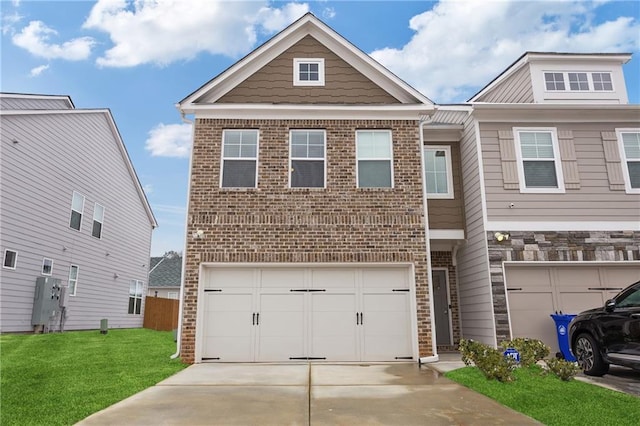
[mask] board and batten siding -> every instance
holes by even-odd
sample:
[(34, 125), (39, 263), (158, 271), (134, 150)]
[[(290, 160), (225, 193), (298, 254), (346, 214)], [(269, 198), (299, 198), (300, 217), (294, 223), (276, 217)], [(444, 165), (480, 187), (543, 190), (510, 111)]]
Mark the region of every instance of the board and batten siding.
[(460, 148), (462, 171), (462, 183), (465, 211), (466, 244), (458, 252), (457, 271), (462, 337), (466, 339), (473, 339), (491, 345), (496, 345), (490, 274), (487, 244), (483, 216), (480, 173), (479, 171), (474, 120), (470, 117), (465, 124)]
[[(99, 328), (101, 319), (106, 318), (111, 328), (142, 327), (143, 315), (128, 315), (129, 284), (132, 279), (147, 281), (152, 224), (111, 127), (105, 111), (94, 112), (84, 111), (80, 113), (53, 112), (46, 114), (3, 115), (0, 151), (2, 209), (0, 239), (2, 251), (7, 248), (19, 251), (16, 270), (1, 269), (1, 332), (30, 331), (35, 282), (41, 274), (43, 258), (54, 259), (52, 277), (67, 283), (70, 265), (78, 265), (79, 273), (76, 295), (69, 297), (66, 330)], [(73, 190), (85, 196), (81, 231), (69, 227)], [(91, 236), (95, 202), (106, 207), (101, 240)]]
[[(295, 104), (395, 104), (400, 102), (366, 77), (311, 36), (309, 35), (302, 39), (216, 101), (218, 103), (252, 103)], [(325, 80), (325, 86), (293, 86), (293, 58), (324, 58)]]
[[(481, 123), (482, 152), (487, 202), (488, 221), (549, 222), (637, 222), (640, 217), (640, 194), (626, 194), (623, 187), (619, 190), (611, 190), (605, 157), (602, 132), (615, 132), (616, 128), (638, 127), (638, 123), (565, 123), (558, 125), (551, 123), (539, 123), (523, 125), (511, 123)], [(560, 139), (572, 137), (577, 167), (577, 177), (575, 171), (571, 173), (576, 183), (567, 188), (563, 194), (521, 193), (516, 184), (514, 189), (505, 189), (499, 140), (499, 132), (512, 132), (513, 127), (533, 127), (556, 128)], [(515, 204), (513, 208), (509, 207), (511, 203)], [(565, 182), (570, 177), (565, 175)]]
[(477, 100), (478, 102), (501, 103), (534, 103), (534, 97), (531, 79), (531, 74), (529, 65), (527, 64), (505, 79), (479, 98)]

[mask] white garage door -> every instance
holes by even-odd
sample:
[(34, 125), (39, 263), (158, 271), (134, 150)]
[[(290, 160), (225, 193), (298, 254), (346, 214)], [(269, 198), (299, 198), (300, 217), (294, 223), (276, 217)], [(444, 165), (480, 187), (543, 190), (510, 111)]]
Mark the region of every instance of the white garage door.
[(410, 289), (409, 267), (379, 267), (213, 267), (204, 269), (204, 311), (202, 317), (202, 360), (247, 362), (258, 361), (263, 362), (309, 360), (345, 361), (392, 361), (413, 359), (411, 319), (412, 293)]
[(552, 354), (558, 351), (557, 337), (553, 320), (549, 315), (553, 313), (576, 314), (587, 309), (603, 306), (606, 300), (614, 296), (622, 289), (640, 279), (640, 264), (593, 265), (575, 264), (546, 266), (542, 265), (526, 265), (510, 264), (505, 267), (507, 293), (512, 332), (512, 337), (526, 337), (540, 339), (552, 348)]

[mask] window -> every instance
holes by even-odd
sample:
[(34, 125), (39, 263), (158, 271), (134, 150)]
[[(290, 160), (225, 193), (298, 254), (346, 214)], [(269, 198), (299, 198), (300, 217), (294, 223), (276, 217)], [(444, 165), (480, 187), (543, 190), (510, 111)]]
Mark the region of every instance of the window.
[(97, 238), (101, 238), (102, 232), (102, 227), (104, 219), (104, 213), (105, 209), (102, 205), (95, 203), (94, 208), (93, 222), (92, 231), (92, 236)]
[(361, 188), (372, 187), (384, 187), (391, 188), (393, 185), (392, 168), (392, 144), (391, 131), (385, 130), (361, 130), (356, 132), (357, 179), (357, 186)]
[(324, 86), (325, 82), (324, 69), (324, 59), (320, 58), (295, 58), (293, 61), (294, 86)]
[(563, 73), (552, 73), (544, 73), (546, 89), (549, 91), (564, 91), (565, 89), (564, 78)]
[(626, 191), (629, 193), (640, 193), (640, 129), (617, 129), (618, 140), (623, 167), (623, 173), (625, 181)]
[(74, 191), (73, 194), (71, 210), (70, 227), (73, 229), (80, 230), (81, 228), (82, 217), (85, 197), (82, 195)]
[(516, 151), (521, 192), (564, 192), (564, 187), (556, 131), (555, 129), (535, 128), (514, 128)]
[(168, 298), (171, 299), (177, 299), (179, 298), (178, 294), (180, 294), (177, 292), (168, 292), (167, 295)]
[(589, 84), (587, 78), (587, 73), (568, 73), (569, 82), (569, 86), (571, 91), (589, 91)]
[(544, 72), (545, 87), (547, 91), (613, 91), (612, 77), (610, 72)]
[(290, 187), (318, 187), (323, 188), (325, 185), (325, 130), (290, 130)]
[(610, 73), (603, 73), (597, 72), (599, 73), (592, 73), (592, 77), (595, 91), (612, 91), (613, 87)]
[(79, 267), (75, 265), (71, 265), (70, 268), (68, 284), (69, 290), (69, 295), (71, 296), (75, 296), (76, 294), (77, 288), (77, 284), (79, 271)]
[(141, 312), (142, 297), (143, 287), (143, 282), (138, 280), (132, 280), (130, 284), (129, 300), (128, 313), (133, 314), (139, 315)]
[(16, 269), (17, 259), (17, 255), (19, 254), (15, 251), (7, 249), (5, 249), (4, 255), (3, 268), (10, 269)]
[(424, 161), (427, 198), (446, 198), (450, 199), (454, 198), (453, 183), (451, 160), (451, 146), (429, 146), (424, 148)]
[(257, 164), (258, 142), (258, 130), (223, 130), (223, 139), (221, 183), (221, 187), (236, 188), (255, 188), (257, 185)]
[(42, 269), (42, 275), (51, 276), (52, 274), (53, 260), (48, 258), (44, 258), (43, 260)]

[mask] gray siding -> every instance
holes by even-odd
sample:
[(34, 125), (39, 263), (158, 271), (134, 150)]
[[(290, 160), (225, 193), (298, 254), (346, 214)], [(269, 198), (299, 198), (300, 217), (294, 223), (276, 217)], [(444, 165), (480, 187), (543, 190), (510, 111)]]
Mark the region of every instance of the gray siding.
[(462, 177), (465, 208), (466, 236), (467, 242), (458, 253), (458, 277), (462, 338), (477, 340), (492, 345), (496, 345), (488, 254), (483, 218), (480, 174), (479, 174), (474, 121), (470, 118), (465, 125), (465, 129), (461, 143)]
[[(127, 314), (130, 279), (147, 280), (152, 224), (131, 175), (105, 112), (84, 112), (23, 115), (3, 115), (0, 151), (1, 187), (0, 248), (19, 251), (16, 270), (1, 269), (1, 327), (3, 332), (31, 330), (31, 315), (36, 277), (41, 275), (43, 257), (54, 259), (53, 276), (67, 282), (70, 264), (80, 266), (76, 296), (69, 299), (67, 329), (99, 328), (100, 319), (108, 318), (110, 328), (142, 327), (142, 315)], [(86, 196), (81, 231), (69, 228), (71, 199), (74, 190)], [(91, 236), (94, 206), (96, 202), (105, 207), (102, 240)]]
[[(312, 37), (308, 35), (247, 79), (218, 100), (217, 103), (275, 103), (302, 104), (392, 104), (400, 102), (382, 89)], [(293, 85), (293, 58), (325, 58), (325, 85), (321, 87)]]
[(0, 97), (0, 110), (61, 110), (72, 109), (72, 108), (67, 99), (56, 97), (31, 96), (25, 97), (24, 95), (20, 96), (13, 96), (9, 94), (2, 94)]
[(534, 98), (529, 64), (527, 64), (476, 100), (479, 102), (500, 103), (534, 103)]
[(439, 146), (451, 146), (452, 173), (454, 192), (454, 199), (428, 199), (428, 207), (429, 229), (464, 229), (464, 205), (462, 187), (462, 175), (459, 144), (450, 142), (439, 142), (435, 140), (425, 144), (425, 148), (432, 145)]
[[(517, 123), (481, 123), (482, 151), (487, 201), (488, 221), (556, 221), (560, 222), (593, 221), (613, 222), (618, 221), (639, 221), (640, 194), (626, 194), (624, 190), (613, 191), (610, 188), (601, 132), (613, 132), (615, 128), (638, 127), (637, 123), (568, 123), (557, 125), (553, 123), (538, 123), (521, 125)], [(577, 167), (579, 178), (579, 189), (566, 189), (565, 194), (544, 194), (520, 193), (519, 189), (504, 189), (498, 137), (498, 131), (510, 131), (514, 127), (554, 127), (560, 132), (571, 131), (577, 160)], [(514, 203), (515, 208), (509, 208), (509, 203)]]

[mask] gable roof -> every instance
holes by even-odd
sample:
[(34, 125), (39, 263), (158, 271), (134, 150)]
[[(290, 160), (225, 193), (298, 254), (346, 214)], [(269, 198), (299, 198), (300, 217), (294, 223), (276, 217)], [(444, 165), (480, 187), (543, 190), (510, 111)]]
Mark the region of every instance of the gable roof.
[(33, 94), (7, 93), (0, 93), (0, 109), (10, 110), (15, 109), (76, 109), (70, 97), (66, 95), (51, 95)]
[(386, 68), (351, 43), (316, 17), (311, 13), (307, 13), (289, 26), (250, 53), (179, 102), (176, 106), (184, 114), (194, 113), (198, 108), (199, 103), (211, 104), (215, 102), (232, 89), (303, 38), (309, 35), (313, 37), (346, 62), (372, 81), (404, 104), (417, 104), (433, 105), (432, 101), (398, 77)]
[(109, 109), (76, 109), (69, 96), (28, 95), (1, 93), (0, 97), (4, 98), (16, 98), (35, 100), (48, 100), (55, 99), (68, 101), (70, 109), (28, 109), (24, 108), (14, 109), (0, 109), (0, 116), (7, 115), (44, 115), (57, 114), (61, 115), (76, 114), (100, 114), (104, 115), (109, 125), (112, 134), (134, 185), (147, 215), (152, 228), (156, 228), (158, 225), (148, 200), (137, 175), (113, 117)]
[(618, 61), (622, 64), (626, 63), (630, 60), (632, 55), (629, 53), (578, 53), (556, 52), (542, 52), (528, 51), (523, 54), (497, 76), (470, 98), (466, 102), (474, 102), (498, 85), (503, 81), (528, 63), (537, 60), (564, 60), (571, 58), (570, 60), (581, 59), (585, 59), (601, 61)]
[(181, 287), (182, 263), (182, 257), (178, 255), (174, 256), (152, 257), (150, 261), (151, 268), (149, 274), (149, 287)]

